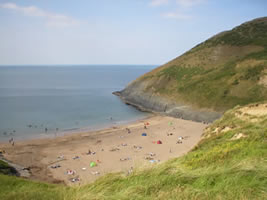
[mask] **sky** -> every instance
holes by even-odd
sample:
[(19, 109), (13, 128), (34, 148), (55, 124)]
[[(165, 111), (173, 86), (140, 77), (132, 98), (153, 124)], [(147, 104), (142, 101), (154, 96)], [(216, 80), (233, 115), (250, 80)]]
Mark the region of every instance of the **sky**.
[(261, 0), (74, 0), (0, 0), (0, 65), (57, 65), (90, 64), (130, 64), (161, 65), (182, 54), (212, 36), (220, 32), (231, 29), (247, 21), (260, 17), (267, 16), (267, 0)]

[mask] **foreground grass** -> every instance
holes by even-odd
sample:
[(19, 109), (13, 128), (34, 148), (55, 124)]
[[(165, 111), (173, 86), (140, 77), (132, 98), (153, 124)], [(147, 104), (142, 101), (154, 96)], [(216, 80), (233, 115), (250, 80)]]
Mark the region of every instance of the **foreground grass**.
[(61, 186), (30, 181), (15, 177), (3, 175), (0, 175), (0, 199), (4, 200), (5, 199), (15, 200), (18, 199), (35, 199), (33, 200), (44, 199), (54, 200), (61, 199), (75, 199), (73, 194), (71, 194), (71, 192), (72, 188)]
[[(238, 107), (233, 110), (227, 112), (221, 119), (217, 121), (205, 131), (202, 141), (193, 150), (183, 157), (171, 160), (163, 164), (146, 169), (139, 169), (129, 176), (125, 176), (121, 174), (111, 174), (103, 177), (92, 184), (78, 187), (70, 187), (33, 182), (9, 176), (0, 175), (0, 199), (117, 199), (214, 199), (267, 199), (267, 146), (266, 142), (267, 130), (267, 115), (258, 117), (246, 114), (245, 120), (239, 117), (235, 114), (241, 111)], [(242, 132), (242, 137), (238, 139), (232, 139)]]

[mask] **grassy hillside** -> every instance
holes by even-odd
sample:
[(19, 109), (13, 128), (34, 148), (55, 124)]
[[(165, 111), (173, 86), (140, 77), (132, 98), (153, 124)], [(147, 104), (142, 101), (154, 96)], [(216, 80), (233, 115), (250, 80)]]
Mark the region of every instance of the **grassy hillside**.
[(183, 157), (171, 160), (165, 163), (146, 169), (139, 169), (129, 176), (121, 174), (112, 174), (102, 177), (93, 184), (77, 187), (69, 187), (32, 182), (4, 175), (0, 175), (0, 199), (75, 199), (162, 199), (233, 199), (267, 199), (267, 147), (266, 143), (267, 135), (267, 102), (260, 104), (249, 105), (245, 107), (237, 107), (232, 110), (226, 112), (222, 118), (216, 121), (209, 127), (205, 130), (202, 140), (193, 150)]
[(202, 108), (211, 108), (216, 111), (224, 111), (238, 105), (242, 105), (267, 99), (267, 17), (254, 20), (243, 24), (229, 31), (221, 33), (198, 45), (181, 56), (137, 79), (134, 83), (145, 83), (146, 87), (142, 89), (146, 93), (158, 94), (174, 101), (192, 105)]

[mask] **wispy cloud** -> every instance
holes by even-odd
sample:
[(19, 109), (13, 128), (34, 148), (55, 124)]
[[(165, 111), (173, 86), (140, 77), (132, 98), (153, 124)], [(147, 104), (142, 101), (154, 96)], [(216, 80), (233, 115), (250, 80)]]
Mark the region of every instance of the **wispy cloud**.
[(187, 9), (201, 4), (209, 0), (151, 0), (149, 5), (152, 6), (158, 6), (165, 5), (169, 4), (171, 6), (167, 6), (165, 7), (169, 9), (170, 7), (174, 8), (174, 11), (171, 11), (163, 13), (160, 15), (164, 18), (171, 19), (183, 20), (187, 20), (193, 18), (193, 16), (188, 14), (189, 11), (191, 11), (191, 9)]
[(34, 17), (40, 17), (45, 19), (46, 23), (47, 26), (60, 27), (65, 27), (74, 25), (79, 23), (79, 21), (74, 19), (71, 17), (61, 14), (53, 13), (45, 11), (35, 6), (25, 6), (25, 7), (17, 5), (18, 4), (12, 3), (2, 3), (4, 4), (0, 4), (0, 8), (6, 9), (13, 10), (24, 15)]
[(166, 18), (173, 19), (183, 20), (192, 18), (192, 16), (183, 14), (184, 13), (174, 12), (166, 12), (168, 13), (164, 13), (163, 12), (162, 17)]
[(169, 0), (150, 0), (152, 1), (148, 4), (151, 6), (158, 6), (165, 5), (169, 3)]
[(176, 0), (176, 3), (181, 6), (184, 7), (191, 7), (202, 3), (206, 1), (204, 0)]

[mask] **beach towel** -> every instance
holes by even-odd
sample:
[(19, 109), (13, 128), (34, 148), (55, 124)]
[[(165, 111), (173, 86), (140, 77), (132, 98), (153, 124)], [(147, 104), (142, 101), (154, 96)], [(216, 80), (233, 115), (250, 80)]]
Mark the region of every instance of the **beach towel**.
[(90, 165), (90, 167), (95, 167), (97, 164), (95, 162), (91, 162)]

